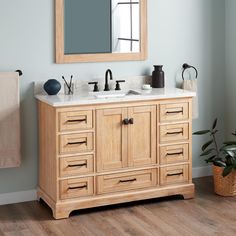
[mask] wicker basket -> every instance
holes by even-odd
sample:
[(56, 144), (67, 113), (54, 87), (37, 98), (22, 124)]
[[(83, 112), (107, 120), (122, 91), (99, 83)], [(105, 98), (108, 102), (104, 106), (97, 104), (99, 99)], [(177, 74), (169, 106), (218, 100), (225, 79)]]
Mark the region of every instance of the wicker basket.
[(225, 177), (222, 176), (223, 168), (216, 166), (213, 165), (214, 184), (215, 193), (221, 196), (236, 196), (236, 172), (235, 170)]

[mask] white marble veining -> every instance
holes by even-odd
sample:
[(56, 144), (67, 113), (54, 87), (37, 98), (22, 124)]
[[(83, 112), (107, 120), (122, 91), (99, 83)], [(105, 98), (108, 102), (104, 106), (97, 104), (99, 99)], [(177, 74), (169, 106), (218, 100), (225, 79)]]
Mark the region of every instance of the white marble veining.
[(78, 95), (63, 95), (63, 94), (48, 96), (50, 95), (36, 95), (35, 97), (39, 100), (48, 104), (55, 107), (69, 106), (76, 105), (85, 105), (98, 104), (128, 102), (143, 101), (148, 100), (167, 99), (174, 98), (193, 97), (196, 95), (195, 92), (174, 88), (166, 88), (162, 89), (153, 89), (149, 91), (139, 89), (135, 89), (136, 92), (141, 94), (133, 94), (127, 95), (123, 97), (109, 98), (96, 98), (93, 93), (91, 93), (85, 92)]

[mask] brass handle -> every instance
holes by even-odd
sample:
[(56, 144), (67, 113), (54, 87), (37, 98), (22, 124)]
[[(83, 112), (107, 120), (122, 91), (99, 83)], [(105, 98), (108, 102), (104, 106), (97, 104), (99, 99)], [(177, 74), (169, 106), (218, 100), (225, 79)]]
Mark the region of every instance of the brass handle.
[(125, 125), (128, 125), (129, 123), (129, 119), (127, 118), (125, 119), (124, 119), (122, 123)]
[(71, 120), (67, 120), (68, 123), (71, 123), (82, 122), (86, 121), (86, 117), (85, 119), (79, 119)]
[(178, 152), (174, 153), (167, 153), (166, 156), (177, 155), (183, 155), (183, 152)]
[(179, 131), (177, 132), (168, 132), (165, 134), (170, 135), (179, 134), (183, 134), (183, 131)]
[(77, 145), (85, 144), (88, 142), (86, 141), (79, 141), (77, 142), (68, 142), (68, 145), (74, 145), (79, 144)]
[(183, 175), (183, 172), (178, 172), (180, 173), (167, 174), (167, 176), (174, 176)]
[(83, 186), (69, 187), (68, 188), (69, 190), (80, 189), (87, 188), (87, 185), (83, 185)]
[(137, 180), (138, 179), (134, 178), (132, 179), (124, 180), (120, 180), (119, 183), (133, 182)]
[(183, 110), (179, 110), (181, 111), (167, 111), (166, 114), (174, 114), (183, 113)]
[(87, 166), (87, 163), (82, 163), (84, 164), (69, 164), (68, 167), (80, 167)]

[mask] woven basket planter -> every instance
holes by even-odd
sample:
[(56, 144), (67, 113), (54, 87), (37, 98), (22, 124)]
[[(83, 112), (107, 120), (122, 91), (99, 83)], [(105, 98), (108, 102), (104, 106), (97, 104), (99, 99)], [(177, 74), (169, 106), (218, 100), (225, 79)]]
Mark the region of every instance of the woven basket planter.
[(221, 196), (236, 196), (236, 172), (235, 170), (225, 177), (222, 176), (223, 168), (216, 166), (213, 165), (214, 184), (215, 193)]

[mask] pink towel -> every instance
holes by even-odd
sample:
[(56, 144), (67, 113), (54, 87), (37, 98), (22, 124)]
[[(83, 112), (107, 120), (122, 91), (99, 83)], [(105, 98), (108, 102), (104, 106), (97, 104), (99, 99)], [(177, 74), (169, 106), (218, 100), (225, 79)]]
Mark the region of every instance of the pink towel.
[(19, 74), (16, 72), (0, 72), (0, 168), (18, 167), (21, 163), (20, 142), (20, 110), (19, 87)]

